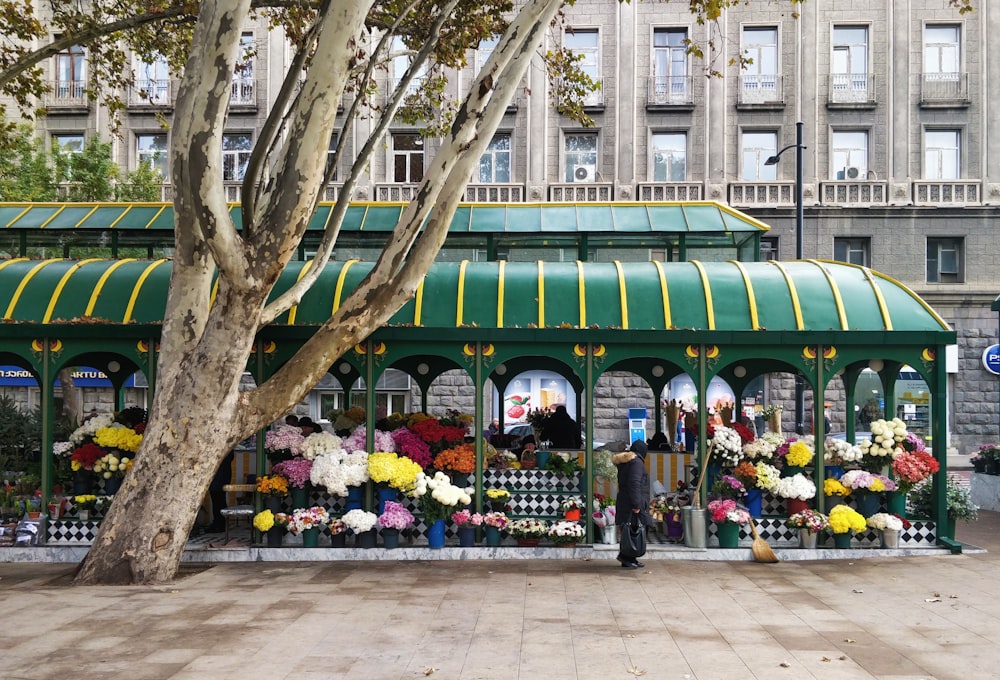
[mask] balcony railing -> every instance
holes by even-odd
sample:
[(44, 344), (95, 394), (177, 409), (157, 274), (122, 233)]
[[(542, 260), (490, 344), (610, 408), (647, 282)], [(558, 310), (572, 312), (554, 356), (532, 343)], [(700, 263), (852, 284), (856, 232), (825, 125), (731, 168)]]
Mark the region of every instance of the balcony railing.
[(784, 102), (782, 84), (782, 76), (774, 74), (757, 74), (753, 75), (745, 74), (740, 76), (739, 104), (779, 104)]
[(468, 184), (462, 201), (481, 203), (508, 203), (524, 201), (525, 189), (523, 184), (501, 183), (487, 183), (483, 184)]
[(875, 105), (875, 74), (858, 73), (860, 74), (832, 74), (829, 78), (829, 103), (836, 104), (853, 104), (857, 105), (866, 104)]
[(915, 205), (965, 205), (981, 203), (981, 183), (977, 181), (971, 181), (955, 180), (951, 181), (941, 180), (921, 180), (913, 182), (913, 200)]
[(160, 80), (138, 80), (130, 90), (128, 104), (133, 107), (150, 106), (168, 106), (172, 103), (170, 83), (170, 79)]
[(407, 184), (394, 183), (390, 184), (375, 184), (375, 200), (382, 202), (407, 202), (413, 200), (416, 194), (419, 184)]
[(638, 183), (637, 192), (637, 200), (642, 201), (695, 201), (702, 200), (703, 186), (699, 183), (659, 182)]
[(795, 202), (794, 182), (737, 182), (729, 184), (729, 203), (734, 206), (793, 206)]
[(44, 105), (48, 108), (84, 108), (88, 106), (88, 99), (85, 89), (86, 82), (82, 80), (69, 81), (65, 80), (58, 80), (50, 83), (51, 91), (44, 96)]
[(613, 183), (584, 183), (579, 183), (550, 184), (550, 201), (555, 202), (608, 202), (613, 200)]
[(921, 104), (928, 105), (943, 105), (969, 102), (968, 81), (968, 73), (930, 73), (921, 75)]
[(246, 107), (256, 106), (255, 89), (255, 82), (253, 78), (237, 78), (232, 81), (230, 105)]
[(694, 106), (693, 85), (693, 78), (689, 76), (653, 76), (648, 80), (647, 106), (655, 107), (660, 106)]
[(887, 203), (888, 191), (887, 181), (832, 181), (820, 183), (820, 195), (822, 203), (828, 205), (883, 205)]

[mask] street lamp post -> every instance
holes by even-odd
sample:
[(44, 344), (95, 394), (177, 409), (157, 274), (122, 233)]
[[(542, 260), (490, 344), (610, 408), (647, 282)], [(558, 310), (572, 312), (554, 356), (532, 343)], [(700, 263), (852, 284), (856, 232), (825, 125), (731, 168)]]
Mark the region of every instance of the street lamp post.
[[(774, 155), (765, 160), (765, 165), (776, 165), (779, 161), (782, 154), (789, 149), (796, 148), (795, 204), (796, 214), (795, 220), (796, 259), (802, 260), (803, 256), (803, 226), (804, 218), (803, 195), (803, 163), (805, 147), (803, 143), (803, 137), (804, 125), (803, 121), (796, 121), (796, 142), (781, 149)], [(804, 384), (801, 375), (795, 374), (795, 429), (798, 434), (804, 434)]]

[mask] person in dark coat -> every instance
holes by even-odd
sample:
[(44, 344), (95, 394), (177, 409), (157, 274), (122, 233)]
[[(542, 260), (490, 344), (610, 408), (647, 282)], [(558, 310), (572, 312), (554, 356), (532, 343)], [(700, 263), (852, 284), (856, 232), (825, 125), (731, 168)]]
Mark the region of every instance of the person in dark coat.
[(583, 445), (579, 425), (569, 415), (565, 405), (557, 405), (552, 415), (547, 419), (541, 433), (542, 441), (549, 441), (551, 448), (578, 449)]
[[(622, 526), (630, 524), (635, 516), (644, 527), (652, 526), (653, 521), (648, 512), (650, 501), (650, 491), (649, 476), (644, 464), (647, 453), (647, 445), (641, 440), (637, 440), (632, 443), (630, 450), (613, 456), (612, 461), (617, 467), (618, 494), (616, 500), (616, 524)], [(623, 568), (638, 568), (645, 565), (637, 560), (623, 558), (620, 553), (618, 558)]]

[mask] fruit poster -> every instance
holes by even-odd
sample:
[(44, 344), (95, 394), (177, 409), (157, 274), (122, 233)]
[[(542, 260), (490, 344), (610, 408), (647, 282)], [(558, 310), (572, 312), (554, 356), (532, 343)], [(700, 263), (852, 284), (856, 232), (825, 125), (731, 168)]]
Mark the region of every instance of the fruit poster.
[(570, 415), (575, 418), (575, 395), (570, 390), (567, 380), (555, 373), (547, 371), (531, 371), (519, 375), (507, 386), (503, 401), (504, 422), (508, 425), (519, 422), (526, 422), (528, 413), (535, 409), (553, 410), (558, 405), (565, 405)]

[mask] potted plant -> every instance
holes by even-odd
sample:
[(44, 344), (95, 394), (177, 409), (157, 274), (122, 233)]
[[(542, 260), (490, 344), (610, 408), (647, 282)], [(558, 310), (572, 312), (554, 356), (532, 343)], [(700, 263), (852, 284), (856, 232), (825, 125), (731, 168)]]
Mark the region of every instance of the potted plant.
[(791, 516), (786, 521), (787, 526), (798, 529), (800, 547), (808, 549), (816, 549), (818, 533), (829, 528), (829, 520), (826, 515), (816, 510), (808, 508)]
[(848, 505), (842, 504), (831, 509), (829, 516), (830, 529), (834, 535), (834, 547), (839, 548), (849, 548), (850, 544), (852, 533), (865, 530), (867, 525), (864, 517)]
[(327, 525), (331, 538), (331, 547), (336, 548), (342, 548), (346, 547), (347, 526), (341, 518), (331, 518)]
[[(952, 526), (948, 527), (951, 536), (954, 536), (954, 523), (958, 520), (969, 522), (978, 520), (978, 506), (973, 503), (969, 489), (959, 483), (958, 478), (949, 474), (945, 482), (946, 486), (945, 491), (947, 510), (947, 517)], [(931, 517), (932, 501), (932, 482), (928, 480), (916, 487), (909, 495), (909, 499), (914, 512), (918, 517)]]
[(554, 544), (561, 547), (574, 547), (585, 535), (585, 529), (583, 525), (576, 521), (562, 520), (553, 523), (548, 529), (547, 535), (549, 540)]
[(507, 529), (516, 540), (518, 545), (522, 547), (533, 547), (538, 545), (540, 541), (548, 532), (548, 524), (544, 520), (533, 518), (525, 518), (516, 520), (510, 522)]
[(850, 489), (845, 486), (839, 479), (829, 477), (824, 480), (824, 494), (826, 498), (826, 506), (829, 508), (844, 502), (844, 498), (850, 494)]
[(844, 473), (839, 480), (845, 487), (851, 490), (852, 496), (856, 499), (858, 511), (866, 518), (878, 512), (880, 504), (885, 493), (896, 491), (897, 487), (893, 480), (883, 475), (862, 470), (851, 470)]
[(431, 478), (422, 472), (418, 473), (413, 494), (417, 499), (428, 530), (428, 542), (431, 549), (444, 547), (446, 518), (459, 506), (469, 505), (472, 500), (470, 490), (453, 485), (448, 475), (438, 470)]
[(707, 506), (710, 518), (715, 522), (720, 548), (738, 548), (740, 530), (740, 526), (748, 523), (751, 519), (748, 512), (737, 505), (735, 500), (731, 498), (721, 498), (710, 501)]
[(459, 542), (460, 547), (472, 547), (475, 543), (475, 529), (483, 524), (484, 518), (482, 514), (472, 512), (468, 509), (463, 509), (452, 514), (451, 518), (458, 530)]
[(257, 477), (256, 484), (256, 492), (264, 497), (264, 505), (273, 513), (279, 512), (281, 508), (281, 498), (288, 494), (288, 479), (278, 474), (272, 475), (265, 475)]
[(74, 495), (73, 502), (77, 510), (77, 515), (80, 521), (89, 521), (90, 517), (90, 513), (96, 511), (97, 505), (97, 496), (93, 494)]
[(816, 485), (803, 474), (799, 473), (789, 477), (782, 477), (778, 479), (773, 490), (774, 494), (786, 500), (788, 514), (793, 515), (807, 508), (809, 500), (816, 496)]
[(376, 543), (376, 535), (375, 526), (379, 517), (373, 513), (358, 509), (353, 509), (345, 513), (341, 519), (349, 531), (355, 535), (356, 547), (363, 548), (374, 548)]
[(312, 506), (307, 508), (296, 509), (291, 515), (288, 524), (288, 530), (295, 535), (301, 535), (303, 540), (303, 548), (315, 548), (318, 544), (318, 536), (321, 528), (329, 522), (329, 514), (323, 506)]
[(268, 509), (264, 509), (253, 517), (252, 523), (254, 528), (267, 538), (267, 547), (280, 547), (285, 530), (287, 526), (287, 521), (282, 525), (278, 525), (275, 520), (277, 514)]
[(388, 500), (384, 502), (384, 512), (378, 517), (378, 524), (381, 528), (384, 547), (388, 549), (398, 548), (399, 542), (399, 532), (412, 524), (415, 517), (399, 502)]
[(880, 531), (881, 548), (895, 549), (899, 547), (899, 535), (903, 528), (903, 523), (901, 519), (895, 515), (887, 513), (877, 513), (866, 519), (867, 526)]
[(500, 488), (486, 489), (486, 498), (492, 510), (501, 512), (505, 510), (507, 505), (511, 498), (511, 494), (508, 490)]
[(583, 500), (577, 496), (569, 496), (560, 503), (560, 509), (563, 511), (565, 519), (571, 521), (578, 521), (581, 515), (581, 511), (584, 506)]
[(501, 539), (501, 531), (505, 529), (509, 523), (509, 519), (505, 513), (493, 511), (483, 515), (483, 524), (485, 528), (485, 532), (486, 542), (488, 546), (499, 546)]

